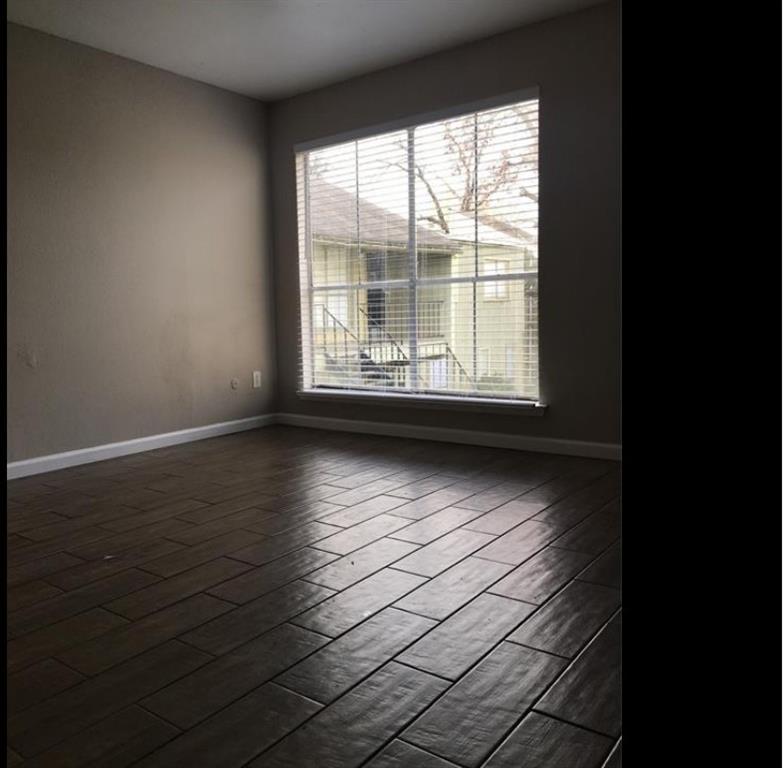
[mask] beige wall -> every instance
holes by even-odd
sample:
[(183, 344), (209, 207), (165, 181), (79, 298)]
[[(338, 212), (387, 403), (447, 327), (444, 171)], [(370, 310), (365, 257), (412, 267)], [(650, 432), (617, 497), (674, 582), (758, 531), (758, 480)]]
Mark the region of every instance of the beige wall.
[[(274, 219), (279, 411), (364, 420), (403, 422), (611, 443), (620, 443), (620, 350), (619, 7), (614, 2), (521, 29), (273, 104), (270, 110), (271, 164)], [(540, 88), (540, 238), (539, 263), (541, 391), (551, 410), (542, 418), (461, 411), (425, 411), (386, 406), (346, 405), (301, 400), (297, 396), (297, 324), (298, 282), (294, 144), (518, 90), (537, 84)]]
[[(273, 410), (275, 373), (265, 149), (265, 108), (258, 102), (111, 55), (13, 25), (8, 25), (8, 349), (8, 461), (256, 415)], [(262, 389), (251, 389), (251, 371), (262, 370)], [(241, 379), (238, 391), (229, 388), (232, 376)]]

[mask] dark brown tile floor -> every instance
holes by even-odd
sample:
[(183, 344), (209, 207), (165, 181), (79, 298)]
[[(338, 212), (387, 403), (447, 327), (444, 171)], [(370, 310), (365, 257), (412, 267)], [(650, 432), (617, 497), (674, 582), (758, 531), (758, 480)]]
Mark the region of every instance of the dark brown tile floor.
[(8, 765), (66, 767), (88, 766), (305, 767), (616, 768), (621, 765), (621, 634), (619, 465), (605, 461), (282, 427), (272, 427), (12, 481), (8, 485)]

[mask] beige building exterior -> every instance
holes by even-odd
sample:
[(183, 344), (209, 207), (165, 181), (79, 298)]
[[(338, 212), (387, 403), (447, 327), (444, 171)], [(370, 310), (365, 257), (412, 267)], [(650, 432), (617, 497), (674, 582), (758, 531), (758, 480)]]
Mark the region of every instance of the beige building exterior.
[[(478, 226), (473, 215), (451, 215), (448, 235), (431, 225), (419, 224), (416, 229), (417, 255), (415, 321), (418, 332), (412, 341), (409, 331), (414, 313), (410, 291), (409, 227), (406, 219), (363, 200), (358, 207), (354, 195), (319, 181), (319, 205), (312, 207), (309, 263), (303, 262), (302, 279), (310, 284), (311, 343), (305, 369), (311, 371), (313, 386), (380, 389), (413, 388), (439, 394), (479, 392), (485, 396), (538, 398), (537, 240), (533, 232), (479, 220)], [(500, 276), (527, 273), (528, 277), (505, 280)]]

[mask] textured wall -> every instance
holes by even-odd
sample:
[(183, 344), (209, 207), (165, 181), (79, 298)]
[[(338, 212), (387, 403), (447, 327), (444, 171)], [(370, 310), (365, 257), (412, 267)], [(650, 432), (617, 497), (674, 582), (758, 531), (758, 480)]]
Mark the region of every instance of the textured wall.
[[(611, 443), (620, 443), (620, 200), (619, 7), (614, 2), (510, 32), (273, 104), (270, 110), (270, 124), (277, 330), (279, 411), (381, 421), (402, 422)], [(543, 418), (462, 411), (426, 411), (387, 406), (347, 405), (300, 400), (296, 395), (298, 290), (294, 144), (517, 90), (536, 84), (540, 86), (540, 323), (542, 397), (551, 407)]]
[[(8, 461), (262, 414), (274, 408), (274, 339), (268, 225), (265, 107), (259, 102), (15, 25), (8, 25), (8, 349)], [(251, 371), (262, 369), (262, 389), (251, 389)], [(240, 389), (230, 389), (230, 378), (240, 378)]]

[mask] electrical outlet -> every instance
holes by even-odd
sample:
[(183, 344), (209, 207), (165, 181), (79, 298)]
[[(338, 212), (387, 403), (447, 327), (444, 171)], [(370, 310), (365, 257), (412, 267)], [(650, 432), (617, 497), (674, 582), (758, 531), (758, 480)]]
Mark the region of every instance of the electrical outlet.
[(253, 388), (261, 388), (261, 371), (253, 371)]
[(236, 378), (232, 378), (230, 384), (232, 389), (236, 390), (239, 386), (239, 380)]

